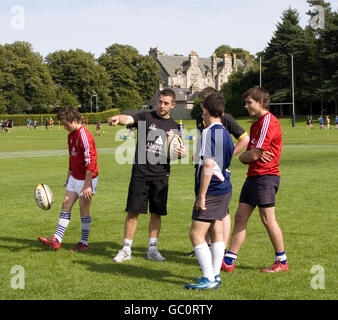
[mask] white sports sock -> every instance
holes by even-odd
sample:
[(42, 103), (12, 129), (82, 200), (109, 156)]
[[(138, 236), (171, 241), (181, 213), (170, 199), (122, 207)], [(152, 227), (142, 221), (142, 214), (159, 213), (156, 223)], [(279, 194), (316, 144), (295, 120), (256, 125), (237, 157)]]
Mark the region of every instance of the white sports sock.
[(124, 241), (123, 245), (124, 249), (129, 250), (131, 250), (131, 245), (132, 247), (133, 240), (132, 240), (125, 238), (124, 237)]
[(198, 261), (202, 270), (202, 273), (203, 277), (207, 278), (211, 281), (215, 281), (215, 279), (213, 269), (211, 252), (207, 243), (204, 243), (195, 247), (194, 248), (195, 253)]
[(156, 248), (158, 242), (158, 238), (149, 238), (149, 249), (151, 250)]
[(225, 245), (223, 241), (221, 242), (216, 242), (211, 244), (210, 248), (212, 259), (212, 263), (214, 275), (216, 275), (220, 274), (220, 271), (222, 263), (224, 256)]

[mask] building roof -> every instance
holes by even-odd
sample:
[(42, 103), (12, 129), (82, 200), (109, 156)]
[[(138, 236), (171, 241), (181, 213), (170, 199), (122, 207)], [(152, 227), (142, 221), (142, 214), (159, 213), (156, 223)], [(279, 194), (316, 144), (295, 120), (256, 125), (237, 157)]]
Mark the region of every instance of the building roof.
[[(181, 56), (175, 56), (159, 55), (158, 60), (162, 66), (169, 76), (175, 76), (178, 69), (181, 69), (184, 73), (189, 66), (189, 57)], [(211, 58), (198, 58), (198, 64), (204, 74), (211, 70)], [(219, 71), (223, 66), (223, 59), (217, 57), (217, 70)], [(240, 59), (236, 59), (237, 66), (244, 67), (244, 63)]]

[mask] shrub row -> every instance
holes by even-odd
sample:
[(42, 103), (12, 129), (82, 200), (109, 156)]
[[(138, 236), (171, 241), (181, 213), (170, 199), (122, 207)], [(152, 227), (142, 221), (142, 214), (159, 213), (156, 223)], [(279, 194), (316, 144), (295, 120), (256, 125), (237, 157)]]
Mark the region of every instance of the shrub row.
[[(57, 119), (56, 118), (56, 114), (4, 114), (0, 114), (0, 120), (6, 120), (13, 119), (15, 125), (26, 125), (28, 120), (27, 119), (36, 120), (40, 126), (42, 121), (52, 118), (56, 124)], [(87, 118), (89, 124), (96, 124), (99, 120), (102, 122), (107, 122), (108, 118), (114, 115), (120, 114), (122, 112), (117, 108), (115, 109), (111, 109), (96, 113), (83, 113), (82, 115), (86, 121)]]

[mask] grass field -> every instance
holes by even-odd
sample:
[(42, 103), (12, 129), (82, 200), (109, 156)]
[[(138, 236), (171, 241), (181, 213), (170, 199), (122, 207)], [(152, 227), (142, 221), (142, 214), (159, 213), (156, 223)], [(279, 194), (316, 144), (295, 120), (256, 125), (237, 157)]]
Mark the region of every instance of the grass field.
[[(62, 127), (47, 131), (41, 130), (28, 130), (24, 127), (15, 127), (10, 134), (0, 131), (0, 300), (15, 299), (60, 299), (163, 300), (172, 299), (183, 300), (284, 299), (307, 300), (338, 299), (337, 267), (338, 129), (319, 130), (318, 126), (313, 131), (307, 131), (305, 121), (299, 122), (292, 128), (290, 119), (281, 119), (284, 143), (280, 167), (282, 179), (277, 198), (277, 218), (283, 232), (290, 271), (282, 274), (261, 274), (259, 268), (273, 264), (274, 252), (256, 209), (249, 222), (247, 238), (240, 252), (233, 274), (221, 274), (223, 284), (217, 290), (205, 292), (183, 290), (184, 284), (201, 275), (197, 259), (183, 256), (192, 249), (188, 234), (191, 221), (191, 212), (194, 201), (193, 184), (194, 167), (192, 163), (173, 164), (171, 173), (168, 206), (168, 216), (164, 218), (158, 247), (167, 260), (163, 263), (148, 261), (145, 256), (148, 244), (148, 216), (141, 216), (133, 245), (133, 260), (120, 264), (113, 264), (112, 257), (121, 246), (123, 238), (124, 210), (132, 164), (117, 164), (116, 154), (121, 157), (120, 149), (126, 142), (120, 139), (122, 127), (114, 128), (103, 125), (104, 134), (96, 138), (100, 174), (97, 192), (92, 204), (92, 226), (90, 236), (90, 250), (82, 254), (75, 254), (67, 251), (80, 240), (80, 222), (78, 205), (74, 206), (71, 221), (65, 235), (61, 249), (57, 252), (50, 250), (37, 241), (38, 235), (51, 236), (55, 230), (65, 190), (63, 186), (67, 171), (68, 161), (66, 146), (67, 133)], [(240, 190), (245, 179), (247, 168), (235, 158), (230, 168), (232, 173), (233, 195), (230, 208), (232, 221), (237, 207)], [(47, 183), (54, 192), (55, 202), (51, 210), (43, 211), (36, 206), (33, 197), (34, 186), (39, 183)], [(24, 271), (24, 289), (14, 289), (15, 266), (21, 266)], [(316, 264), (324, 271), (322, 289), (314, 289), (317, 282)], [(239, 119), (240, 124), (248, 130), (251, 123), (249, 119)], [(194, 121), (184, 121), (187, 130), (194, 128)], [(94, 133), (94, 125), (89, 128)]]

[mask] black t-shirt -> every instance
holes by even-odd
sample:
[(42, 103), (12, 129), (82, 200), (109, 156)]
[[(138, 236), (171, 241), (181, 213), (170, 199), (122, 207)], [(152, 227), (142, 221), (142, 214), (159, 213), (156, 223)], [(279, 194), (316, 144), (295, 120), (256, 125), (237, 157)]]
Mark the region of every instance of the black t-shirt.
[(167, 141), (168, 135), (175, 133), (179, 133), (179, 126), (172, 118), (166, 119), (162, 118), (157, 115), (156, 111), (150, 112), (140, 112), (134, 115), (133, 114), (134, 122), (133, 127), (137, 127), (137, 146), (136, 146), (134, 162), (132, 170), (132, 178), (136, 180), (157, 180), (169, 177), (170, 171), (169, 161), (167, 155)]
[[(230, 114), (226, 113), (224, 113), (221, 120), (223, 125), (229, 132), (231, 134), (237, 139), (244, 133), (246, 132), (236, 121)], [(203, 120), (202, 114), (201, 114), (197, 117), (196, 122), (196, 126), (198, 130), (199, 130), (201, 134), (202, 132), (205, 127)]]

